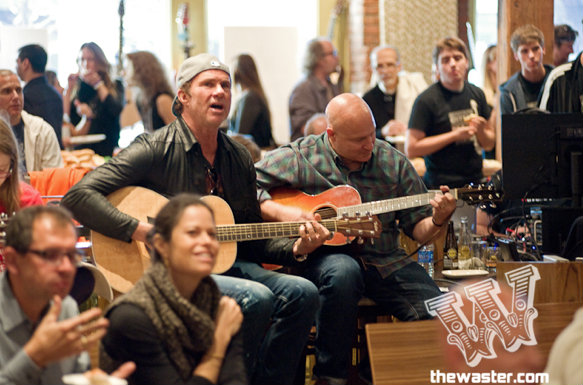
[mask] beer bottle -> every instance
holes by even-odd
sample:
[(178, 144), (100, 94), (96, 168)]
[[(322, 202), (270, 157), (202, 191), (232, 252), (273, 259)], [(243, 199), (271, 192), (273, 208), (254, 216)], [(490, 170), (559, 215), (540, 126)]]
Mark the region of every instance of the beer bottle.
[(449, 220), (448, 227), (444, 248), (444, 264), (443, 269), (448, 270), (457, 269), (458, 267), (457, 245), (456, 236), (455, 237), (453, 222)]
[(464, 216), (460, 220), (460, 230), (458, 246), (458, 253), (459, 269), (466, 270), (471, 268), (471, 259), (470, 250), (471, 236), (469, 232), (468, 222), (468, 218)]

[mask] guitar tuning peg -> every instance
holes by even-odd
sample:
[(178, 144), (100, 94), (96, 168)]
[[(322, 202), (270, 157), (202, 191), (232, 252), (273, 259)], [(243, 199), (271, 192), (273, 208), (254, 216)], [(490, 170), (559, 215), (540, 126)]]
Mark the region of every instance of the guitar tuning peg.
[(371, 245), (374, 245), (375, 243), (373, 238), (370, 238), (370, 241)]
[(357, 243), (360, 245), (364, 243), (364, 239), (362, 237), (358, 237), (357, 239)]

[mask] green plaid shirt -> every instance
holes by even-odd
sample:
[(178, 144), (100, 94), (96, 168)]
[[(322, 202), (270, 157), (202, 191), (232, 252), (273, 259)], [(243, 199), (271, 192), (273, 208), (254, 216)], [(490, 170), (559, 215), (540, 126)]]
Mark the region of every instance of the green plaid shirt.
[[(427, 189), (412, 165), (404, 155), (385, 142), (376, 139), (371, 159), (358, 170), (350, 171), (331, 147), (326, 133), (318, 136), (308, 136), (272, 151), (266, 154), (263, 160), (256, 164), (258, 192), (258, 198), (260, 202), (271, 198), (268, 191), (277, 187), (287, 187), (294, 188), (313, 195), (321, 193), (335, 186), (350, 185), (359, 192), (363, 203), (425, 193)], [(384, 277), (413, 261), (399, 245), (399, 230), (402, 229), (408, 236), (412, 236), (413, 227), (422, 219), (432, 215), (431, 205), (378, 215), (383, 227), (380, 239), (375, 239), (374, 245), (367, 242), (352, 255), (361, 259), (365, 265), (376, 267), (380, 273)]]

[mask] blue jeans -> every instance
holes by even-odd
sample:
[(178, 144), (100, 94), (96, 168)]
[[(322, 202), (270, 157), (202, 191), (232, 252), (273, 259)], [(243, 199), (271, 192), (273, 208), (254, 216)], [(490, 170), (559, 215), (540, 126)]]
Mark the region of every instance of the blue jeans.
[(222, 294), (230, 297), (236, 300), (240, 307), (244, 317), (240, 333), (242, 334), (245, 356), (245, 365), (249, 378), (254, 371), (256, 360), (256, 355), (265, 331), (269, 324), (273, 307), (274, 299), (273, 293), (264, 285), (248, 280), (213, 274), (212, 277), (217, 284)]
[(411, 263), (383, 280), (376, 269), (368, 267), (364, 270), (355, 259), (346, 254), (328, 254), (309, 259), (301, 273), (305, 277), (312, 281), (319, 289), (321, 306), (317, 321), (317, 334), (315, 343), (316, 353), (316, 363), (313, 373), (318, 377), (347, 378), (358, 311), (358, 302), (364, 294), (401, 320), (410, 320), (430, 318), (424, 306), (424, 300), (432, 298), (441, 294), (434, 282), (417, 263)]
[[(314, 322), (319, 305), (318, 290), (312, 283), (301, 277), (279, 273), (265, 269), (253, 262), (237, 260), (232, 267), (226, 274), (240, 278), (251, 280), (268, 291), (266, 295), (269, 299), (266, 303), (270, 304), (269, 311), (261, 317), (253, 316), (253, 318), (261, 318), (260, 322), (247, 319), (246, 309), (242, 308), (245, 318), (243, 326), (243, 336), (248, 335), (255, 343), (263, 337), (257, 355), (255, 370), (250, 372), (253, 384), (279, 384), (283, 385), (292, 384), (297, 368), (311, 328)], [(268, 327), (264, 321), (265, 315), (270, 322)], [(247, 306), (244, 299), (243, 306)]]

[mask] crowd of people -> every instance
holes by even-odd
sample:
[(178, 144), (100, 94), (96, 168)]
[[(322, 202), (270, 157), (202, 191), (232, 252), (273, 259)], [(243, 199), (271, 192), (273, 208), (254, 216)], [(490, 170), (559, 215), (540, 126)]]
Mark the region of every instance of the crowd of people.
[[(278, 146), (273, 139), (270, 107), (253, 56), (238, 54), (231, 69), (212, 54), (202, 53), (184, 60), (176, 74), (175, 92), (159, 60), (149, 51), (126, 54), (125, 82), (116, 78), (102, 49), (92, 41), (80, 46), (77, 73), (69, 75), (66, 89), (48, 77), (46, 51), (36, 43), (19, 49), (15, 71), (0, 69), (0, 212), (10, 215), (0, 265), (0, 384), (61, 383), (64, 374), (88, 372), (90, 365), (87, 351), (99, 345), (99, 366), (106, 372), (135, 383), (292, 385), (312, 326), (316, 326), (314, 377), (317, 385), (344, 385), (347, 381), (359, 301), (364, 295), (401, 321), (431, 319), (424, 302), (441, 294), (437, 284), (398, 242), (401, 231), (423, 246), (444, 233), (457, 204), (449, 189), (483, 181), (482, 153), (494, 149), (496, 137), (494, 114), (506, 114), (537, 107), (554, 112), (582, 112), (583, 56), (554, 68), (543, 64), (544, 37), (537, 27), (527, 24), (515, 30), (509, 43), (521, 69), (497, 89), (495, 46), (486, 52), (486, 91), (468, 82), (469, 56), (465, 43), (457, 37), (440, 38), (432, 52), (437, 80), (429, 86), (421, 74), (404, 71), (398, 48), (387, 44), (374, 48), (369, 56), (374, 78), (364, 96), (342, 92), (342, 81), (332, 81), (331, 75), (339, 70), (339, 55), (329, 38), (315, 38), (307, 44), (303, 76), (289, 98), (290, 143)], [(97, 307), (81, 313), (69, 295), (80, 259), (73, 219), (90, 229), (123, 242), (138, 241), (151, 245), (151, 265), (131, 290), (118, 297), (103, 313)], [(351, 185), (364, 203), (424, 193), (430, 188), (440, 190), (426, 206), (380, 213), (380, 237), (375, 242), (328, 246), (333, 232), (322, 223), (322, 214), (277, 200), (277, 188), (292, 188), (315, 196), (341, 185)], [(42, 206), (40, 194), (23, 181), (27, 172), (62, 167), (61, 148), (71, 148), (74, 136), (104, 134), (103, 141), (81, 145), (111, 159), (86, 175), (66, 193), (59, 207)], [(239, 241), (233, 265), (223, 274), (212, 273), (220, 253), (218, 213), (203, 199), (203, 195), (215, 195), (228, 203), (236, 224), (283, 222), (296, 226), (296, 236)], [(141, 186), (170, 199), (153, 221), (141, 221), (119, 210), (107, 199), (108, 195), (126, 186)], [(126, 87), (131, 88), (146, 131), (117, 153)], [(556, 51), (570, 52), (577, 32), (558, 26), (555, 37)], [(405, 152), (400, 152), (385, 139), (394, 136), (406, 136)], [(409, 159), (422, 156), (427, 170), (421, 178)], [(239, 86), (242, 94), (231, 114), (232, 89)], [(293, 268), (293, 274), (264, 268), (264, 263)]]

